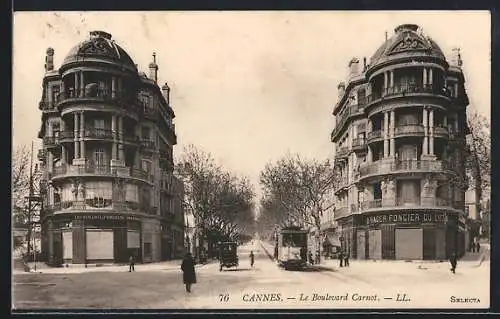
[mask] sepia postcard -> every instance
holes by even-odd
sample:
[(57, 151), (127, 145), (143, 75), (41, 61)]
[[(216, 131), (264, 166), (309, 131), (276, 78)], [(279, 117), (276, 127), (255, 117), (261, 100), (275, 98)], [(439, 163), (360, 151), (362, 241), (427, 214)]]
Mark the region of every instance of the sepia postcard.
[(490, 307), (490, 170), (491, 20), (489, 11), (196, 11), (48, 12), (13, 12), (12, 275), (12, 310), (128, 309), (251, 309), (321, 309), (327, 311), (343, 309), (485, 309)]

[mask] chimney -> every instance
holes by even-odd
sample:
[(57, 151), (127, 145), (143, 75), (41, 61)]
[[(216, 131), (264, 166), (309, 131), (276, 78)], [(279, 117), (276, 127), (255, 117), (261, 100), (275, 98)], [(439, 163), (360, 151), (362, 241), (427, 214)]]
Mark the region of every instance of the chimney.
[(452, 49), (451, 64), (451, 65), (459, 67), (463, 66), (462, 65), (462, 61), (459, 47), (455, 47)]
[(367, 58), (365, 57), (363, 57), (363, 72), (366, 70), (367, 66)]
[(339, 98), (340, 98), (344, 95), (345, 91), (345, 84), (344, 82), (340, 82), (338, 85), (338, 90)]
[(158, 77), (157, 79), (158, 71), (158, 66), (156, 63), (156, 54), (157, 53), (153, 52), (153, 62), (149, 64), (150, 76), (149, 76), (151, 80), (153, 80), (156, 84), (158, 79)]
[(359, 59), (355, 57), (353, 58), (352, 58), (348, 65), (349, 69), (349, 77), (357, 75), (360, 73), (359, 70)]
[(385, 41), (389, 40), (388, 39), (388, 33), (386, 30), (385, 35)]
[(170, 88), (166, 82), (162, 87), (161, 89), (162, 89), (163, 96), (165, 99), (167, 103), (168, 106), (169, 104), (169, 98)]
[(54, 69), (53, 59), (54, 53), (54, 49), (52, 48), (48, 48), (46, 51), (45, 66), (45, 70), (46, 72), (51, 71)]

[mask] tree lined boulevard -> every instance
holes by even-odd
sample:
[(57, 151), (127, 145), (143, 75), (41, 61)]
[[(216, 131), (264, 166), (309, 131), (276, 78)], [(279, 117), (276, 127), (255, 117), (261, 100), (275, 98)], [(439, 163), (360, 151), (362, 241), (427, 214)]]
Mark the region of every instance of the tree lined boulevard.
[[(460, 262), (455, 275), (450, 274), (448, 262), (437, 263), (370, 261), (352, 261), (350, 268), (338, 268), (338, 260), (325, 260), (320, 267), (310, 267), (303, 272), (281, 270), (262, 248), (273, 249), (269, 243), (254, 241), (254, 243), (239, 247), (240, 266), (236, 269), (228, 269), (220, 272), (217, 262), (196, 266), (197, 282), (194, 286), (191, 295), (185, 292), (182, 282), (182, 275), (178, 261), (165, 263), (137, 265), (136, 272), (129, 273), (126, 266), (70, 269), (60, 268), (44, 270), (40, 273), (20, 273), (14, 275), (13, 288), (13, 305), (15, 309), (74, 309), (78, 308), (157, 309), (231, 309), (288, 308), (397, 308), (438, 307), (452, 308), (471, 307), (483, 308), (489, 306), (489, 261), (479, 265), (477, 260)], [(249, 254), (252, 249), (255, 254), (255, 265), (253, 270), (250, 266)], [(477, 298), (479, 302), (470, 300), (465, 303), (464, 298)], [(450, 301), (453, 295), (455, 302)]]

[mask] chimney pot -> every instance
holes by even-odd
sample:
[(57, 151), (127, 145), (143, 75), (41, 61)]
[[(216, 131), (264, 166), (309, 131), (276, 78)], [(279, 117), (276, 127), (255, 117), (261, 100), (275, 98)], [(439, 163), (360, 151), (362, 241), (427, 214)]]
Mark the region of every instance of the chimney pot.
[(54, 53), (54, 49), (49, 47), (46, 51), (45, 64), (45, 70), (46, 72), (51, 71), (54, 69), (53, 59)]

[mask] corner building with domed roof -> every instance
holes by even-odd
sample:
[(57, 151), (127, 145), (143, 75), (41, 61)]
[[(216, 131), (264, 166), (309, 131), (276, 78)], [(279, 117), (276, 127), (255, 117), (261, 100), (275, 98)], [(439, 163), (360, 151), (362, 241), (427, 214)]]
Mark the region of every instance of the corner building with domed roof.
[(88, 39), (75, 46), (65, 58), (59, 69), (54, 69), (54, 49), (48, 48), (46, 56), (42, 98), (38, 108), (42, 111), (42, 122), (38, 137), (43, 140), (43, 146), (38, 155), (43, 171), (41, 186), (44, 201), (41, 214), (42, 236), (42, 256), (50, 264), (69, 264), (116, 263), (127, 262), (131, 255), (139, 262), (151, 262), (182, 257), (184, 249), (183, 183), (173, 175), (173, 147), (177, 142), (173, 120), (175, 116), (169, 100), (170, 89), (166, 83), (161, 89), (158, 85), (158, 67), (154, 53), (149, 76), (139, 71), (130, 56), (113, 40), (111, 35), (102, 31), (92, 31)]
[(368, 65), (365, 58), (361, 63), (356, 57), (350, 61), (348, 82), (338, 84), (339, 98), (333, 112), (337, 122), (330, 138), (335, 146), (335, 166), (340, 177), (335, 187), (335, 218), (343, 249), (349, 251), (352, 258), (363, 259), (426, 260), (444, 260), (454, 253), (463, 256), (468, 236), (464, 203), (466, 186), (464, 160), (466, 135), (468, 131), (466, 119), (466, 108), (469, 103), (465, 89), (459, 49), (454, 49), (451, 61), (447, 61), (439, 46), (416, 25), (406, 24), (396, 27), (394, 35), (386, 40), (371, 58)]

